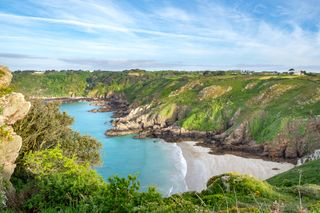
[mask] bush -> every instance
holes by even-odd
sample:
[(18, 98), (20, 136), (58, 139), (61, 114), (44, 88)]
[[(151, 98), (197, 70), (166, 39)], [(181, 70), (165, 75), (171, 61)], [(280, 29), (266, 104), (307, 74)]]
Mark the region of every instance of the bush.
[(71, 157), (74, 155), (77, 157), (78, 162), (88, 162), (92, 165), (100, 164), (99, 148), (100, 150), (101, 145), (97, 140), (89, 136), (83, 136), (69, 128), (73, 121), (73, 119), (65, 113), (61, 113), (59, 110), (59, 105), (55, 103), (50, 103), (46, 104), (40, 101), (34, 101), (28, 115), (23, 119), (17, 122), (14, 126), (14, 131), (23, 138), (23, 143), (19, 157), (19, 161), (22, 160), (25, 154), (34, 151), (40, 151), (60, 145), (63, 152), (66, 156)]
[(28, 154), (25, 158), (25, 168), (34, 175), (37, 181), (35, 186), (39, 191), (27, 201), (27, 207), (30, 209), (39, 210), (51, 207), (58, 208), (62, 208), (66, 206), (75, 206), (86, 200), (91, 199), (99, 195), (100, 191), (106, 190), (107, 185), (100, 176), (87, 165), (83, 165), (77, 164), (75, 158), (68, 158), (64, 156), (60, 148), (54, 148)]

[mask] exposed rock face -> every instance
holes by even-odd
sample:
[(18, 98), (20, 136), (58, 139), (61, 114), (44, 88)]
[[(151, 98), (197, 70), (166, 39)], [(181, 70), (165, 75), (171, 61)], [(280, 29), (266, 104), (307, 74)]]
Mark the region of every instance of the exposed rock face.
[[(9, 180), (15, 168), (15, 161), (18, 156), (20, 149), (22, 145), (22, 138), (16, 134), (11, 126), (17, 121), (23, 118), (28, 112), (31, 106), (31, 104), (25, 100), (23, 95), (19, 93), (12, 93), (0, 98), (0, 107), (2, 111), (0, 115), (0, 167), (2, 167), (0, 174), (4, 180)], [(3, 73), (0, 77), (0, 88), (4, 88), (9, 85), (12, 77), (10, 72), (6, 68), (0, 67), (1, 74)]]
[(31, 104), (25, 100), (23, 95), (19, 93), (12, 93), (0, 99), (0, 104), (3, 109), (2, 115), (0, 115), (0, 123), (10, 125), (14, 124), (17, 121), (23, 118), (28, 112), (30, 108)]
[[(320, 149), (320, 116), (312, 119), (307, 120), (299, 119), (295, 120), (288, 124), (282, 134), (281, 134), (271, 142), (265, 145), (265, 152), (272, 158), (298, 159), (306, 155), (311, 154), (315, 150)], [(301, 124), (305, 125), (305, 130), (301, 132)]]
[(157, 114), (152, 114), (150, 111), (151, 105), (146, 105), (144, 106), (138, 107), (131, 110), (129, 114), (123, 117), (118, 118), (113, 121), (113, 123), (114, 129), (107, 131), (106, 134), (110, 136), (113, 135), (119, 135), (137, 133), (142, 130), (144, 130), (150, 128), (154, 129), (164, 127), (166, 126), (166, 120), (164, 117)]
[(16, 166), (15, 163), (16, 158), (18, 157), (19, 151), (22, 145), (22, 138), (13, 131), (12, 127), (8, 126), (6, 129), (10, 135), (10, 137), (9, 138), (1, 139), (0, 146), (0, 164), (2, 168), (1, 175), (2, 176), (4, 180), (10, 180), (10, 178), (13, 173)]
[[(105, 135), (112, 136), (132, 134), (137, 134), (136, 138), (151, 137), (164, 138), (167, 142), (192, 141), (204, 142), (204, 146), (210, 146), (214, 153), (243, 153), (267, 158), (275, 160), (285, 160), (293, 162), (317, 149), (320, 149), (320, 117), (302, 119), (298, 118), (290, 119), (290, 124), (270, 141), (256, 142), (252, 133), (252, 124), (257, 118), (262, 120), (266, 116), (264, 110), (256, 111), (252, 117), (241, 120), (241, 123), (236, 122), (244, 109), (239, 108), (230, 119), (226, 122), (224, 128), (218, 131), (197, 131), (184, 129), (179, 122), (183, 120), (191, 109), (190, 106), (179, 105), (176, 103), (162, 103), (156, 100), (152, 101), (150, 105), (138, 106), (137, 102), (129, 106), (124, 96), (113, 96), (112, 110), (116, 111), (113, 123), (114, 128), (106, 131)], [(295, 86), (278, 83), (263, 90), (261, 94), (246, 102), (249, 105), (255, 102), (262, 104), (268, 103), (287, 91), (296, 88)], [(208, 99), (214, 99), (226, 93), (231, 92), (233, 87), (213, 85), (202, 89), (198, 95), (199, 100)], [(202, 86), (199, 82), (190, 83), (171, 93), (169, 97), (174, 97), (187, 90)], [(254, 82), (248, 84), (245, 89), (248, 90), (253, 88), (258, 84)], [(299, 135), (301, 125), (305, 127), (305, 132)], [(308, 125), (304, 126), (305, 122)]]
[(173, 124), (175, 123), (175, 121), (184, 117), (188, 109), (184, 106), (180, 106), (178, 107), (174, 106), (170, 107), (170, 111), (167, 115), (163, 115), (152, 110), (153, 109), (152, 105), (143, 105), (135, 108), (131, 106), (132, 108), (125, 116), (116, 118), (112, 123), (114, 128), (106, 131), (105, 134), (109, 136), (125, 135), (130, 134), (140, 134), (136, 137), (140, 138), (145, 137), (157, 137), (162, 138), (169, 142), (174, 141), (179, 141), (183, 139), (189, 139), (189, 140), (201, 138), (206, 138), (206, 132), (192, 131), (186, 130)]
[(209, 86), (200, 91), (199, 95), (199, 99), (201, 100), (210, 99), (214, 99), (223, 95), (228, 92), (232, 90), (232, 87), (229, 86), (227, 87), (212, 85), (213, 86)]
[(9, 86), (10, 83), (12, 79), (12, 75), (9, 70), (5, 67), (4, 66), (0, 66), (0, 87), (5, 87)]
[(239, 127), (234, 130), (229, 136), (225, 138), (224, 143), (226, 145), (236, 145), (243, 144), (247, 142), (247, 138), (245, 137), (249, 134), (247, 132), (248, 130), (247, 125), (248, 127), (248, 122), (245, 122), (241, 124), (240, 123)]
[(315, 150), (313, 153), (312, 153), (304, 157), (299, 159), (297, 163), (298, 166), (303, 164), (307, 162), (315, 160), (320, 159), (320, 149)]

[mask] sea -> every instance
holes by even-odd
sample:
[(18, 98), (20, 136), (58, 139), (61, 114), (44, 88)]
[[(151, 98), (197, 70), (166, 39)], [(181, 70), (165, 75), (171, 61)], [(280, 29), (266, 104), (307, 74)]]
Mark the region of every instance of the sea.
[(80, 132), (81, 135), (88, 135), (93, 137), (99, 141), (102, 145), (100, 152), (102, 164), (93, 168), (108, 182), (108, 178), (116, 175), (120, 177), (126, 177), (129, 175), (135, 175), (140, 183), (140, 191), (147, 191), (149, 186), (154, 186), (162, 195), (167, 196), (176, 193), (188, 191), (188, 188), (185, 179), (187, 171), (187, 164), (182, 154), (180, 147), (175, 143), (168, 143), (160, 139), (153, 138), (139, 139), (133, 139), (134, 135), (110, 137), (105, 135), (105, 131), (112, 128), (113, 112), (102, 112), (94, 113), (88, 111), (98, 107), (90, 105), (90, 102), (78, 102), (74, 103), (69, 103), (61, 104), (60, 110), (67, 113), (74, 118), (74, 122), (72, 126), (73, 130)]

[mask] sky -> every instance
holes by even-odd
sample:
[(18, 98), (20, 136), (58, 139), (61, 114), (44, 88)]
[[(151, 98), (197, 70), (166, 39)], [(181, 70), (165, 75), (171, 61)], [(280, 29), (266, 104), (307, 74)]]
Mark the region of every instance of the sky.
[(82, 69), (121, 70), (135, 68), (151, 70), (225, 70), (232, 69), (255, 70), (272, 70), (285, 71), (290, 68), (303, 69), (309, 71), (320, 71), (320, 0), (83, 0), (0, 0), (0, 64), (8, 66), (11, 70)]

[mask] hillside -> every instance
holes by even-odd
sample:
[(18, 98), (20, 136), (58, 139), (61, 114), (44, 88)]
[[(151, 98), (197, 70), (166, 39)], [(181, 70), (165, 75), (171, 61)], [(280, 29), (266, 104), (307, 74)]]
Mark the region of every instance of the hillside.
[[(146, 192), (139, 192), (140, 185), (132, 175), (127, 178), (111, 177), (107, 183), (89, 166), (99, 162), (98, 150), (100, 146), (93, 138), (80, 135), (69, 128), (73, 120), (64, 113), (59, 112), (57, 104), (52, 103), (46, 105), (36, 100), (27, 116), (15, 124), (14, 128), (22, 137), (24, 141), (19, 157), (18, 166), (11, 180), (16, 192), (7, 191), (3, 194), (5, 206), (0, 206), (0, 210), (31, 212), (110, 212), (204, 212), (295, 212), (318, 211), (320, 207), (319, 199), (320, 191), (318, 177), (320, 160), (313, 161), (264, 181), (245, 175), (229, 173), (213, 177), (207, 182), (207, 188), (201, 192), (188, 192), (164, 198), (152, 187)], [(204, 131), (207, 139), (216, 140), (224, 134), (223, 143), (229, 142), (231, 137), (240, 134), (239, 127), (243, 128), (245, 135), (241, 141), (242, 145), (247, 140), (256, 145), (287, 141), (287, 145), (302, 143), (309, 149), (317, 147), (318, 128), (317, 124), (319, 112), (319, 101), (314, 92), (319, 89), (317, 76), (282, 76), (244, 75), (227, 73), (220, 75), (197, 73), (182, 73), (168, 72), (131, 74), (127, 73), (63, 73), (51, 73), (46, 74), (14, 73), (13, 89), (20, 92), (32, 79), (40, 84), (33, 84), (25, 94), (29, 96), (66, 96), (71, 92), (75, 95), (107, 97), (111, 100), (120, 100), (129, 102), (128, 112), (116, 119), (115, 129), (122, 125), (124, 129), (129, 125), (134, 125), (146, 118), (145, 126), (152, 125), (153, 120), (165, 121), (160, 130), (170, 129), (174, 125), (180, 126), (184, 133), (201, 135)], [(77, 93), (74, 89), (76, 84), (70, 83), (69, 87), (63, 87), (64, 81), (55, 81), (54, 87), (42, 87), (48, 79), (56, 79), (54, 76), (75, 76), (85, 88)], [(298, 127), (297, 137), (285, 137), (285, 133), (290, 134)], [(274, 132), (260, 131), (268, 127)], [(185, 109), (184, 114), (178, 113)], [(261, 111), (265, 117), (261, 118)], [(213, 136), (207, 135), (210, 131)]]
[(60, 72), (47, 72), (40, 74), (29, 72), (20, 72), (14, 73), (13, 84), (14, 89), (30, 96), (61, 97), (76, 96), (99, 97), (110, 97), (115, 94), (120, 94), (130, 104), (129, 108), (120, 114), (125, 115), (115, 120), (114, 124), (115, 129), (106, 134), (113, 135), (132, 133), (141, 133), (155, 137), (162, 137), (169, 141), (176, 141), (182, 139), (203, 140), (227, 150), (255, 153), (275, 159), (280, 158), (295, 159), (320, 147), (319, 141), (320, 137), (320, 75), (309, 76), (283, 75), (260, 73), (249, 75), (234, 71), (224, 72), (180, 72), (170, 71), (148, 72), (141, 70), (131, 70), (122, 72), (82, 72), (78, 71)]
[(319, 160), (315, 160), (302, 165), (281, 174), (275, 176), (269, 179), (268, 180), (269, 183), (273, 185), (281, 187), (284, 186), (290, 186), (297, 185), (299, 184), (299, 180), (300, 178), (300, 183), (301, 185), (306, 184), (315, 184), (320, 185), (320, 158)]

